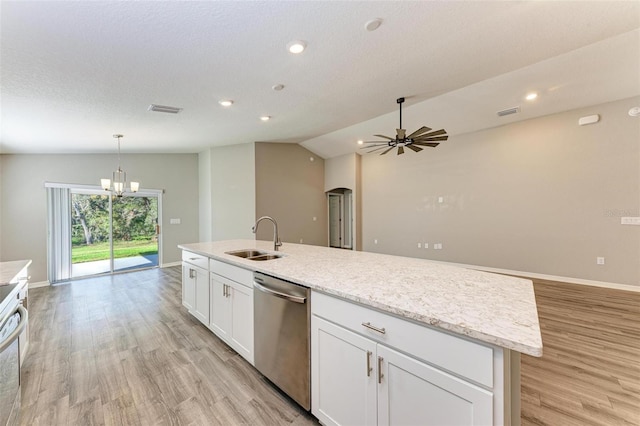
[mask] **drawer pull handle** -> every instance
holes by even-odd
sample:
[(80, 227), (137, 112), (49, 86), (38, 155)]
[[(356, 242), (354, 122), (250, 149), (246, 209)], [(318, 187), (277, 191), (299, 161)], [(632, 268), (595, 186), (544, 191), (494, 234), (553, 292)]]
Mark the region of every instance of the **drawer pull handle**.
[(193, 261), (198, 260), (198, 258), (189, 258), (189, 260)]
[(378, 383), (380, 384), (382, 383), (382, 379), (384, 376), (382, 372), (382, 367), (383, 357), (378, 356)]
[(367, 377), (370, 377), (370, 373), (372, 372), (371, 359), (372, 352), (371, 351), (367, 351)]
[(189, 278), (195, 278), (195, 270), (190, 268), (189, 271)]
[(369, 322), (364, 323), (363, 321), (362, 326), (364, 326), (365, 327), (381, 334), (386, 334), (386, 332), (385, 328), (379, 328), (372, 325), (371, 324), (370, 322)]

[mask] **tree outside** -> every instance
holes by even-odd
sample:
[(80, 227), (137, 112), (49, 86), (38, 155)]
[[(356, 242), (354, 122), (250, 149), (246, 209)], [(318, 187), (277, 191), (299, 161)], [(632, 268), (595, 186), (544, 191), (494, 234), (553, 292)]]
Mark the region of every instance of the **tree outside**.
[[(114, 197), (112, 205), (113, 211), (113, 234), (114, 258), (120, 258), (158, 254), (158, 245), (156, 231), (158, 212), (157, 199), (152, 197)], [(72, 263), (106, 260), (110, 258), (109, 237), (109, 195), (72, 194)]]

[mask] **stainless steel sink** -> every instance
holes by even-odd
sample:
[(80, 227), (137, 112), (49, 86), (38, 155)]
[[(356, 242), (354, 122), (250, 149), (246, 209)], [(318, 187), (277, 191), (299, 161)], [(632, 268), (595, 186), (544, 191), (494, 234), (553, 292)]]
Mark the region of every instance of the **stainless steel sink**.
[(243, 250), (239, 250), (226, 252), (224, 253), (227, 254), (243, 258), (250, 260), (259, 261), (271, 260), (276, 259), (282, 257), (282, 255), (274, 254), (263, 251), (252, 249), (247, 249)]
[(277, 259), (283, 256), (279, 255), (269, 254), (263, 254), (265, 255), (253, 256), (255, 257), (250, 257), (249, 260), (260, 261), (270, 260)]

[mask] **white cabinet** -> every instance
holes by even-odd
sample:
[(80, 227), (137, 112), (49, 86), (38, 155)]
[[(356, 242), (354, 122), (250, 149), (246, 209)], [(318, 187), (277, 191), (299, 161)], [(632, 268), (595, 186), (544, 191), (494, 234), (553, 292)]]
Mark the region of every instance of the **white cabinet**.
[(380, 378), (378, 390), (378, 425), (413, 425), (436, 426), (445, 425), (452, 426), (489, 425), (493, 424), (492, 411), (493, 397), (492, 392), (484, 389), (446, 373), (425, 363), (378, 344), (376, 354), (376, 369)]
[(189, 311), (212, 331), (253, 365), (254, 361), (253, 356), (253, 272), (191, 252), (182, 250), (182, 303)]
[(189, 252), (183, 252), (182, 275), (182, 303), (189, 311), (193, 315), (203, 323), (208, 326), (210, 319), (210, 308), (208, 262), (208, 258)]
[[(210, 287), (210, 299), (211, 313), (209, 326), (212, 331), (253, 365), (254, 361), (253, 356), (253, 278), (252, 272), (213, 260), (211, 260)], [(226, 274), (226, 276), (220, 275), (220, 273)], [(235, 280), (228, 278), (232, 276)]]
[(193, 266), (186, 262), (182, 262), (182, 304), (187, 308), (189, 312), (193, 312), (195, 304), (195, 286), (196, 278)]
[(426, 327), (371, 309), (312, 291), (312, 318), (311, 322), (312, 356), (312, 412), (324, 425), (485, 425), (504, 424), (502, 349), (481, 344)]
[(316, 316), (313, 316), (311, 328), (312, 344), (312, 413), (325, 425), (375, 425), (377, 416), (376, 397), (377, 388), (375, 370), (373, 365), (376, 343)]

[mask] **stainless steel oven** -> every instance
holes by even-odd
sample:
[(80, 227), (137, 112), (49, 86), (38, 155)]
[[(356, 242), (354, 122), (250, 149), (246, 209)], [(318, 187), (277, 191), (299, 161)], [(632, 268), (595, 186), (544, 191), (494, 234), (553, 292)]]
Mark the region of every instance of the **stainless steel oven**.
[[(26, 309), (20, 304), (17, 297), (8, 297), (8, 303), (2, 300), (4, 307), (0, 313), (0, 426), (17, 424), (20, 401), (20, 360), (19, 337), (25, 328), (28, 320)], [(11, 286), (3, 286), (2, 290), (9, 291)]]

